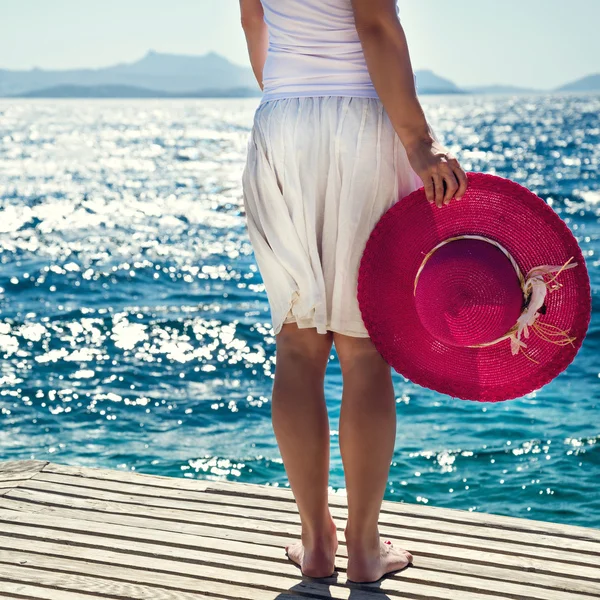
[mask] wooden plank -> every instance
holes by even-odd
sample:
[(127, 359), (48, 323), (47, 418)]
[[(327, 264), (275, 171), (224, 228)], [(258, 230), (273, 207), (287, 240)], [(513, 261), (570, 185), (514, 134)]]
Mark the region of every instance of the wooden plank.
[[(194, 491), (204, 491), (208, 486), (212, 486), (218, 483), (209, 479), (194, 479), (181, 477), (150, 475), (136, 472), (90, 467), (66, 465), (50, 462), (41, 470), (45, 474), (67, 475), (87, 480), (96, 480), (100, 482), (106, 481), (134, 485), (144, 485), (162, 490), (177, 491), (185, 490)], [(267, 488), (270, 486), (254, 484), (244, 484), (254, 488)], [(296, 505), (293, 496), (287, 501), (292, 505)]]
[[(70, 467), (42, 461), (11, 461), (0, 466), (0, 596), (19, 597), (13, 586), (34, 584), (43, 594), (28, 597), (66, 600), (95, 597), (162, 598), (236, 598), (242, 600), (312, 598), (382, 598), (381, 594), (421, 600), (502, 600), (580, 600), (600, 597), (600, 530), (493, 515), (394, 502), (383, 502), (379, 528), (382, 536), (415, 553), (415, 565), (377, 584), (344, 587), (347, 552), (342, 538), (336, 561), (338, 578), (322, 583), (307, 579), (290, 588), (300, 577), (299, 569), (284, 557), (283, 544), (300, 537), (300, 522), (292, 492), (288, 489), (239, 483), (166, 477), (85, 467)], [(347, 515), (347, 498), (330, 494), (330, 504), (334, 518)], [(14, 578), (20, 572), (34, 578), (21, 581)]]
[[(220, 539), (218, 525), (211, 530), (214, 537), (141, 528), (130, 525), (117, 525), (102, 522), (86, 521), (75, 518), (69, 512), (61, 518), (57, 515), (31, 514), (0, 510), (1, 530), (6, 534), (36, 539), (40, 537), (49, 541), (77, 543), (111, 548), (116, 545), (120, 548), (140, 551), (160, 555), (162, 551), (165, 556), (195, 558), (194, 552), (204, 550), (234, 553), (240, 556), (249, 555), (268, 560), (282, 561), (284, 538), (274, 543), (268, 538), (269, 545), (258, 542), (255, 535), (242, 532), (241, 539)], [(495, 566), (505, 555), (490, 555), (489, 562), (480, 560), (486, 557), (479, 552), (462, 552), (457, 556), (437, 556), (424, 553), (415, 556), (415, 564), (422, 564), (439, 571), (460, 571), (465, 574), (472, 574), (527, 583), (531, 581), (532, 576), (541, 577), (544, 586), (570, 590), (573, 586), (573, 580), (567, 576), (558, 577), (554, 573), (565, 567), (559, 563), (510, 557), (508, 565)], [(571, 566), (571, 577), (583, 581), (596, 575), (598, 580), (586, 589), (597, 590), (600, 579), (597, 570)], [(347, 555), (345, 545), (342, 540), (338, 553), (343, 565)]]
[(0, 481), (0, 492), (1, 494), (3, 490), (8, 490), (17, 487), (26, 480), (24, 479), (13, 479), (15, 480), (5, 481)]
[[(598, 580), (598, 570), (594, 568), (549, 561), (544, 559), (517, 556), (485, 550), (468, 550), (462, 549), (454, 554), (476, 563), (490, 564), (552, 573), (552, 569), (566, 576), (577, 576), (594, 580)], [(257, 531), (229, 530), (214, 524), (208, 526), (188, 525), (177, 523), (171, 523), (156, 530), (160, 534), (168, 535), (167, 531), (177, 534), (177, 532), (187, 532), (217, 539), (245, 541), (258, 544), (283, 546), (284, 543), (290, 541), (287, 536)], [(93, 519), (100, 522), (109, 522), (120, 526), (133, 525), (151, 528), (155, 524), (153, 520), (140, 517), (130, 517), (118, 515), (108, 515), (91, 511), (81, 511), (41, 506), (43, 513), (54, 516), (58, 520), (78, 518), (83, 519)], [(445, 558), (449, 555), (448, 548), (440, 548), (437, 544), (414, 542), (399, 535), (394, 537), (396, 543), (414, 553), (418, 552), (434, 558)], [(35, 506), (28, 503), (22, 503), (24, 508)], [(343, 544), (340, 549), (340, 553), (344, 552)]]
[[(446, 520), (461, 523), (479, 523), (492, 527), (499, 527), (516, 531), (544, 532), (553, 534), (558, 536), (565, 535), (572, 538), (580, 536), (584, 539), (591, 539), (600, 540), (600, 530), (577, 526), (494, 514), (473, 512), (457, 509), (450, 509), (396, 501), (383, 500), (382, 511), (392, 514), (405, 513), (414, 518), (423, 517), (440, 520)], [(290, 489), (268, 486), (262, 486), (240, 482), (219, 481), (210, 483), (205, 492), (210, 493), (226, 494), (242, 497), (251, 497), (269, 499), (279, 499), (285, 502), (293, 501), (293, 495)], [(347, 506), (347, 498), (334, 494), (330, 494), (329, 499), (330, 505)]]
[[(395, 501), (383, 500), (381, 514), (390, 514), (394, 515), (403, 514), (415, 519), (422, 517), (434, 520), (470, 524), (481, 524), (486, 526), (509, 530), (536, 533), (544, 533), (572, 538), (600, 541), (600, 530), (567, 524), (555, 523), (494, 514), (473, 512), (457, 509), (452, 509)], [(293, 495), (290, 489), (237, 482), (220, 481), (211, 483), (205, 488), (206, 493), (226, 494), (243, 498), (272, 499), (288, 503), (293, 500)], [(347, 506), (347, 498), (334, 494), (329, 494), (329, 506)]]
[[(427, 570), (431, 575), (431, 579), (435, 581), (438, 577), (446, 580), (446, 573), (472, 576), (480, 580), (485, 579), (497, 582), (521, 583), (547, 589), (552, 595), (557, 591), (586, 594), (594, 598), (600, 598), (600, 582), (591, 582), (581, 579), (564, 577), (558, 572), (554, 575), (549, 575), (527, 571), (519, 571), (496, 567), (487, 564), (483, 565), (461, 561), (460, 559), (448, 560), (423, 556), (413, 557), (414, 565)], [(530, 597), (538, 597), (533, 592)]]
[(9, 473), (6, 475), (0, 474), (0, 497), (6, 494), (13, 489), (17, 487), (26, 481), (37, 472), (21, 472), (19, 473)]
[(26, 470), (24, 471), (18, 471), (0, 472), (0, 483), (4, 482), (8, 482), (20, 480), (24, 480), (34, 476), (40, 472), (37, 470)]
[(49, 461), (29, 460), (17, 460), (13, 461), (0, 461), (0, 496), (6, 495), (12, 489), (17, 487), (26, 480), (38, 474)]
[[(104, 576), (107, 572), (106, 565), (101, 565), (101, 572), (99, 577), (94, 577), (73, 572), (64, 571), (60, 572), (47, 570), (55, 563), (61, 563), (61, 559), (56, 559), (45, 561), (44, 557), (30, 553), (14, 553), (14, 557), (8, 557), (8, 563), (4, 559), (5, 553), (0, 549), (0, 563), (0, 586), (5, 587), (5, 581), (32, 585), (52, 587), (62, 593), (49, 597), (58, 600), (62, 600), (67, 592), (88, 592), (94, 597), (106, 597), (138, 600), (147, 600), (151, 598), (159, 598), (163, 600), (206, 600), (206, 596), (199, 592), (197, 593), (165, 588), (158, 588), (112, 579)], [(87, 573), (88, 563), (80, 561), (79, 569)], [(16, 564), (16, 560), (27, 560), (28, 566), (23, 566)], [(111, 573), (116, 567), (110, 566)], [(72, 596), (74, 600), (78, 596)]]
[[(88, 534), (56, 531), (39, 525), (35, 528), (3, 523), (0, 548), (25, 551), (33, 549), (37, 552), (62, 556), (69, 555), (81, 559), (105, 562), (182, 574), (194, 574), (190, 569), (190, 562), (204, 574), (206, 565), (221, 566), (229, 563), (234, 564), (236, 570), (247, 569), (275, 575), (295, 576), (298, 568), (283, 558), (283, 553), (254, 544), (216, 541), (214, 539), (194, 537), (194, 549), (173, 547), (164, 539), (159, 543), (145, 543), (141, 540), (128, 541), (120, 537), (108, 537)], [(414, 567), (403, 572), (402, 579), (424, 584), (443, 578), (446, 583), (477, 591), (494, 591), (501, 582), (504, 592), (545, 600), (566, 600), (570, 598), (569, 592), (577, 592), (595, 597), (600, 597), (600, 582), (596, 583), (505, 569), (492, 568), (455, 561), (433, 560), (418, 556), (414, 557)], [(345, 558), (336, 557), (337, 570), (345, 576), (347, 562)], [(120, 528), (112, 532), (115, 536), (123, 533)], [(119, 555), (106, 554), (117, 548)], [(394, 583), (390, 582), (391, 589), (395, 589)], [(136, 539), (130, 530), (128, 535)], [(83, 530), (85, 522), (78, 529)], [(539, 590), (530, 586), (540, 586)]]
[[(172, 490), (167, 497), (163, 496), (164, 491), (147, 486), (95, 480), (91, 481), (81, 478), (51, 473), (41, 473), (21, 487), (28, 489), (42, 490), (89, 498), (168, 508), (176, 508), (193, 511), (220, 514), (225, 511), (230, 515), (234, 515), (278, 522), (294, 523), (299, 524), (300, 519), (296, 509), (280, 511), (280, 504), (272, 501), (225, 496), (226, 503), (222, 503), (222, 497), (213, 493)], [(484, 526), (422, 519), (415, 520), (404, 515), (395, 515), (383, 514), (380, 519), (380, 524), (402, 528), (406, 530), (427, 531), (459, 535), (473, 543), (479, 543), (476, 539), (487, 540), (493, 539), (526, 544), (532, 547), (550, 547), (589, 553), (596, 555), (600, 562), (600, 541), (574, 540), (559, 536), (498, 529)], [(332, 518), (345, 518), (347, 513), (346, 508), (331, 507)]]
[[(215, 594), (242, 600), (276, 600), (280, 592), (292, 590), (296, 586), (300, 586), (305, 597), (338, 600), (347, 599), (352, 592), (344, 577), (332, 578), (324, 582), (307, 578), (298, 583), (299, 576), (290, 577), (276, 576), (262, 572), (240, 571), (230, 566), (221, 568), (204, 565), (199, 569), (187, 562), (188, 575), (175, 575), (163, 572), (155, 572), (148, 566), (132, 569), (114, 563), (115, 558), (110, 558), (110, 570), (106, 564), (77, 559), (17, 551), (6, 552), (0, 549), (0, 578), (40, 583), (40, 577), (47, 581), (49, 572), (62, 588), (69, 589), (71, 581), (79, 583), (83, 580), (86, 585), (74, 589), (115, 595), (128, 593), (127, 598), (141, 598), (139, 587), (144, 591), (155, 590), (153, 597), (159, 596), (167, 600), (197, 598), (192, 592)], [(501, 598), (515, 600), (531, 600), (529, 595), (514, 595), (502, 589), (506, 584), (499, 583), (490, 595), (484, 591), (474, 592), (450, 586), (448, 581), (428, 582), (424, 585), (414, 583), (405, 579), (399, 580), (401, 573), (392, 578), (383, 579), (375, 588), (373, 598), (381, 598), (382, 593), (398, 597), (409, 597), (423, 599), (456, 600), (456, 589), (460, 589), (460, 600), (490, 600)], [(574, 594), (553, 596), (558, 600), (590, 600), (589, 596)], [(24, 560), (28, 561), (26, 570), (18, 564)], [(369, 584), (356, 587), (368, 590)], [(370, 598), (371, 594), (365, 594), (364, 599)]]
[(40, 471), (44, 466), (48, 464), (48, 461), (36, 460), (12, 460), (10, 461), (0, 461), (0, 474), (9, 473), (13, 473), (29, 471)]
[[(24, 595), (10, 595), (0, 590), (0, 598), (12, 600), (85, 600), (103, 598), (109, 598), (95, 594), (84, 594), (35, 586), (20, 584), (16, 584), (12, 582), (2, 581), (2, 585), (7, 587), (7, 592), (14, 590), (21, 590)], [(281, 593), (276, 596), (276, 600), (298, 600), (302, 598), (310, 598), (305, 595), (300, 596), (290, 593)], [(219, 597), (202, 595), (196, 597), (205, 600), (224, 600), (222, 596)], [(353, 595), (351, 599), (364, 600), (368, 597), (359, 592), (357, 596)], [(149, 599), (156, 600), (157, 596), (150, 596)], [(374, 596), (369, 596), (369, 599)]]
[(4, 580), (0, 580), (0, 598), (14, 600), (87, 600), (100, 598), (97, 594), (85, 594), (78, 592), (72, 592), (60, 590)]
[[(254, 544), (254, 552), (278, 552), (267, 556), (283, 556), (283, 545), (292, 540), (281, 532), (265, 533), (260, 531), (223, 529), (218, 522), (205, 526), (180, 523), (161, 523), (158, 529), (154, 520), (141, 516), (134, 517), (118, 514), (108, 514), (91, 511), (39, 505), (16, 501), (0, 499), (0, 507), (10, 506), (14, 510), (1, 512), (0, 522), (27, 522), (31, 525), (37, 519), (48, 526), (75, 533), (85, 526), (86, 530), (105, 536), (114, 536), (135, 541), (153, 541), (187, 549), (196, 549), (204, 538), (208, 539), (207, 548), (222, 548), (226, 552), (230, 544), (242, 555), (246, 550), (235, 546), (237, 542)], [(597, 568), (552, 561), (545, 559), (490, 552), (484, 547), (478, 550), (462, 549), (458, 552), (449, 553), (447, 548), (428, 542), (423, 543), (404, 539), (400, 533), (394, 537), (394, 542), (416, 554), (438, 560), (464, 561), (484, 567), (495, 566), (538, 574), (552, 575), (556, 572), (564, 576), (598, 583), (600, 576)], [(345, 545), (341, 539), (338, 555), (347, 556)], [(16, 510), (29, 510), (31, 514), (20, 513)]]
[[(277, 501), (291, 510), (296, 510), (294, 498), (291, 489), (240, 482), (218, 481), (157, 476), (88, 467), (78, 467), (49, 463), (43, 469), (42, 473), (54, 473), (96, 479), (137, 484), (148, 482), (148, 485), (176, 491), (181, 489), (203, 491), (217, 494), (222, 498), (227, 495), (239, 498), (260, 499)], [(600, 530), (570, 525), (499, 515), (436, 507), (393, 501), (384, 501), (381, 514), (404, 515), (414, 519), (423, 518), (435, 521), (485, 525), (487, 527), (534, 533), (544, 533), (555, 536), (600, 541)], [(348, 507), (346, 498), (332, 493), (329, 498), (330, 507)]]
[[(165, 508), (173, 506), (173, 502), (161, 506), (163, 498), (165, 494), (169, 497), (173, 495), (177, 498), (175, 506), (177, 513), (184, 515), (178, 519), (186, 521), (185, 513), (201, 513), (205, 521), (207, 516), (214, 518), (215, 514), (219, 516), (219, 520), (222, 521), (223, 512), (231, 513), (234, 512), (244, 521), (260, 519), (271, 524), (266, 527), (262, 527), (263, 531), (258, 530), (252, 526), (250, 529), (250, 537), (255, 538), (257, 534), (261, 535), (265, 542), (270, 543), (272, 548), (275, 530), (286, 530), (282, 525), (294, 524), (299, 525), (299, 521), (294, 501), (288, 502), (281, 502), (278, 498), (272, 499), (269, 495), (267, 500), (261, 501), (260, 495), (267, 486), (258, 486), (250, 484), (242, 484), (234, 483), (230, 484), (235, 488), (240, 485), (245, 485), (254, 489), (256, 493), (231, 494), (231, 487), (227, 492), (212, 490), (205, 488), (201, 491), (194, 489), (180, 491), (166, 486), (149, 486), (146, 484), (141, 484), (121, 483), (110, 480), (105, 480), (110, 488), (118, 491), (104, 491), (99, 485), (103, 483), (99, 478), (94, 481), (93, 485), (89, 485), (89, 480), (81, 476), (77, 477), (48, 474), (42, 471), (32, 479), (24, 483), (35, 493), (50, 493), (51, 497), (55, 499), (50, 502), (55, 502), (59, 500), (59, 507), (66, 494), (69, 494), (69, 500), (73, 495), (81, 497), (78, 499), (90, 500), (94, 503), (99, 500), (104, 503), (105, 507), (103, 510), (110, 510), (112, 504), (117, 503), (119, 511), (122, 504), (130, 504), (129, 508), (139, 512), (139, 506), (144, 507), (144, 512), (149, 512), (145, 509), (149, 505), (150, 508)], [(428, 567), (433, 571), (438, 570), (445, 572), (452, 568), (448, 564), (455, 566), (465, 564), (446, 559), (449, 557), (444, 557), (444, 552), (448, 550), (447, 546), (440, 548), (441, 543), (431, 545), (438, 548), (436, 552), (431, 553), (431, 556), (424, 556), (425, 560), (429, 559), (432, 563), (422, 565)], [(222, 536), (229, 544), (231, 538), (226, 537), (232, 532), (226, 528), (225, 531), (219, 526), (207, 525), (207, 528), (212, 530), (203, 532), (206, 536), (215, 536), (210, 542), (214, 544), (215, 539)], [(171, 522), (172, 516), (168, 515), (173, 511), (165, 511), (163, 516), (152, 514), (151, 522), (158, 521), (158, 525), (155, 524), (160, 531), (164, 531), (164, 522), (167, 521)], [(585, 576), (590, 575), (589, 579), (598, 578), (598, 571), (584, 567), (576, 567), (574, 571)], [(595, 552), (596, 544), (595, 543), (583, 546), (571, 543), (572, 547), (580, 552), (589, 550), (590, 554)], [(67, 509), (84, 513), (84, 518), (89, 524), (90, 512), (89, 507), (83, 506), (78, 506), (73, 509)], [(396, 527), (402, 526), (403, 531), (401, 535), (406, 533), (406, 529), (411, 527), (410, 523), (404, 524), (397, 522), (401, 521), (402, 517), (391, 519), (391, 524)], [(507, 558), (507, 556), (500, 548), (493, 551), (484, 553), (490, 556)], [(16, 501), (20, 505), (20, 510), (31, 510), (32, 506), (37, 507), (41, 505)], [(419, 530), (427, 530), (429, 520), (421, 518)], [(449, 527), (454, 533), (459, 534), (462, 530), (456, 528), (456, 521), (451, 520)], [(559, 548), (564, 540), (560, 539), (560, 535), (553, 533), (559, 539), (555, 540), (552, 549)], [(554, 565), (563, 570), (565, 569), (569, 570), (569, 565), (563, 562), (562, 567), (560, 561), (556, 561)], [(13, 511), (17, 509), (15, 502), (11, 500), (5, 507)], [(243, 501), (251, 505), (244, 510), (239, 511), (240, 505)], [(468, 560), (474, 564), (473, 560), (481, 557), (480, 552), (474, 552), (475, 556)], [(548, 566), (548, 560), (539, 559), (540, 566), (544, 565)], [(404, 542), (415, 543), (405, 537), (403, 543), (403, 548), (408, 546)], [(500, 561), (498, 569), (507, 571), (507, 569)], [(479, 527), (479, 533), (485, 534), (485, 528)], [(442, 564), (443, 569), (436, 569), (436, 560), (438, 565)], [(583, 593), (589, 593), (590, 589), (580, 590)], [(469, 548), (460, 550), (461, 556)], [(522, 543), (527, 543), (527, 538), (521, 538)], [(124, 494), (122, 485), (130, 494)], [(476, 530), (470, 530), (469, 534), (478, 533)], [(385, 532), (380, 526), (381, 534), (385, 536)], [(202, 500), (212, 499), (211, 504)], [(264, 508), (271, 508), (273, 511), (265, 511)], [(200, 522), (200, 527), (205, 527), (205, 523)], [(130, 474), (134, 475), (133, 479), (137, 479), (138, 474)], [(492, 564), (484, 565), (486, 568), (490, 568)], [(472, 573), (466, 573), (462, 572), (463, 575), (472, 575)], [(415, 552), (412, 546), (407, 548)], [(231, 523), (224, 523), (228, 528)], [(276, 510), (281, 506), (284, 510)], [(467, 513), (470, 517), (475, 513)], [(198, 483), (195, 481), (189, 481), (189, 483)], [(282, 539), (281, 544), (285, 541), (291, 541)], [(517, 556), (516, 558), (519, 559), (525, 558)], [(500, 576), (500, 573), (496, 573), (495, 576)], [(234, 532), (235, 528), (239, 526), (234, 524)], [(158, 499), (159, 505), (155, 506)], [(299, 537), (299, 528), (298, 533), (295, 537)], [(505, 535), (500, 537), (505, 540)], [(585, 544), (591, 543), (584, 540)], [(252, 502), (248, 502), (248, 496)], [(103, 520), (107, 518), (98, 519), (98, 521)], [(129, 522), (133, 518), (127, 518)], [(274, 524), (280, 524), (274, 528)], [(499, 561), (495, 560), (492, 562), (496, 563)], [(78, 485), (73, 485), (74, 481)], [(39, 498), (33, 500), (37, 502)], [(486, 541), (486, 546), (490, 545)], [(585, 570), (581, 573), (581, 568)], [(169, 479), (178, 479), (176, 478), (166, 478)], [(514, 577), (511, 581), (515, 582)], [(481, 537), (485, 539), (483, 535)]]
[[(479, 550), (483, 545), (488, 550), (525, 556), (533, 556), (572, 564), (597, 566), (598, 556), (560, 548), (532, 547), (526, 545), (490, 540), (483, 541), (477, 540), (471, 541), (459, 535), (444, 534), (394, 528), (383, 524), (378, 528), (383, 536), (396, 536), (401, 533), (405, 540), (434, 542), (439, 545), (446, 546), (446, 550), (455, 552), (459, 549), (470, 549)], [(154, 519), (156, 528), (162, 528), (165, 522), (181, 522), (188, 526), (199, 525), (211, 525), (217, 516), (221, 529), (243, 529), (266, 533), (284, 533), (300, 536), (300, 528), (298, 524), (282, 522), (278, 523), (228, 515), (223, 513), (206, 513), (159, 508), (144, 506), (143, 511), (145, 515)], [(9, 499), (17, 499), (44, 504), (84, 509), (91, 511), (98, 511), (104, 514), (116, 513), (136, 518), (141, 510), (135, 505), (118, 502), (68, 496), (57, 493), (27, 489), (20, 487), (10, 491), (3, 497)]]
[(192, 479), (180, 477), (152, 475), (129, 471), (92, 467), (63, 465), (51, 462), (44, 466), (42, 470), (45, 473), (60, 473), (88, 479), (96, 479), (102, 481), (111, 481), (127, 483), (140, 484), (162, 489), (187, 490), (204, 490), (211, 482), (207, 479)]
[[(223, 553), (225, 563), (235, 554), (235, 563), (238, 567), (263, 569), (273, 573), (294, 574), (297, 568), (284, 558), (281, 549), (261, 545), (195, 536), (184, 547), (171, 545), (171, 540), (165, 540), (159, 535), (150, 543), (145, 541), (147, 531), (129, 527), (125, 531), (127, 538), (123, 537), (123, 528), (110, 532), (108, 528), (102, 528), (102, 535), (94, 535), (94, 531), (86, 531), (91, 522), (72, 521), (69, 526), (79, 532), (50, 529), (38, 523), (36, 527), (3, 522), (2, 535), (25, 539), (27, 544), (18, 548), (37, 547), (39, 542), (50, 542), (110, 549), (117, 548), (122, 552), (137, 553), (198, 563), (214, 561), (217, 554)], [(415, 566), (440, 572), (446, 572), (528, 584), (532, 584), (532, 573), (528, 571), (513, 570), (461, 562), (457, 560), (437, 560), (417, 555), (414, 560)], [(563, 590), (579, 591), (585, 593), (600, 595), (600, 584), (553, 575), (535, 574), (536, 585)], [(335, 559), (339, 569), (345, 571), (347, 559), (339, 556)], [(13, 541), (3, 538), (3, 547), (11, 549)], [(185, 541), (177, 538), (178, 545)]]

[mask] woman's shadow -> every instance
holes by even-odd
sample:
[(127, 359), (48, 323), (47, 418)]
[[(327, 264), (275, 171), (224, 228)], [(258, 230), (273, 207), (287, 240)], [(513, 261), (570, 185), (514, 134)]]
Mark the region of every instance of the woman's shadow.
[[(369, 600), (369, 598), (380, 600), (391, 600), (391, 597), (382, 591), (381, 587), (385, 580), (414, 566), (410, 562), (408, 565), (399, 570), (391, 571), (375, 582), (369, 583), (355, 583), (347, 580), (345, 584), (338, 584), (339, 572), (337, 568), (332, 576), (324, 578), (314, 578), (305, 576), (300, 574), (302, 581), (277, 595), (275, 600), (297, 600), (300, 593), (305, 598), (325, 599), (333, 598), (328, 587), (334, 585), (343, 585), (350, 589), (349, 600)], [(292, 563), (296, 566), (300, 569), (296, 563)]]

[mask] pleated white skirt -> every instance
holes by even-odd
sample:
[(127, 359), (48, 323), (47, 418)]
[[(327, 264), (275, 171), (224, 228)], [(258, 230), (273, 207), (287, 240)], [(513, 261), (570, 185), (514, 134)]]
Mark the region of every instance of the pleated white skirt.
[(382, 214), (399, 200), (423, 184), (411, 167), (403, 147), (379, 98), (331, 96), (276, 99), (260, 104), (255, 113), (242, 180), (247, 229), (269, 302), (274, 335), (278, 335), (284, 323), (295, 322), (299, 328), (315, 327), (323, 335), (329, 330), (356, 337), (369, 337), (362, 319), (357, 299), (357, 279), (360, 260), (369, 235)]

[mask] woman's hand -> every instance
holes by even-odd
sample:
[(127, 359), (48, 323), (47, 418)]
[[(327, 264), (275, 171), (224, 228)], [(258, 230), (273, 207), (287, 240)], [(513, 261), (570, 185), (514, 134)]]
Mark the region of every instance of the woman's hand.
[(405, 145), (408, 158), (413, 169), (422, 180), (428, 201), (432, 203), (435, 202), (438, 207), (448, 204), (454, 196), (459, 201), (466, 191), (468, 184), (467, 176), (456, 158), (441, 144), (433, 139), (419, 140)]

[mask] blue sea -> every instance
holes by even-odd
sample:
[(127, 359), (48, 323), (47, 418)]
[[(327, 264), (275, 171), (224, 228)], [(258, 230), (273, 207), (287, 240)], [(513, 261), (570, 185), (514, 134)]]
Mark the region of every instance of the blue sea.
[[(285, 487), (288, 483), (271, 425), (270, 394), (273, 381), (275, 347), (267, 299), (245, 227), (241, 183), (248, 135), (258, 100), (4, 100), (0, 100), (0, 460), (34, 459), (179, 477), (250, 482)], [(596, 297), (600, 288), (600, 95), (564, 95), (532, 96), (426, 96), (421, 100), (431, 124), (467, 170), (495, 173), (526, 185), (550, 204), (568, 224), (581, 245), (592, 280), (594, 311), (588, 335), (574, 362), (550, 384), (522, 398), (494, 404), (457, 400), (417, 386), (394, 372), (398, 420), (396, 446), (385, 499), (500, 514), (600, 528), (600, 311)], [(334, 349), (328, 367), (326, 391), (331, 433), (331, 493), (344, 494), (344, 477), (338, 445), (338, 424), (342, 383), (339, 365)]]

